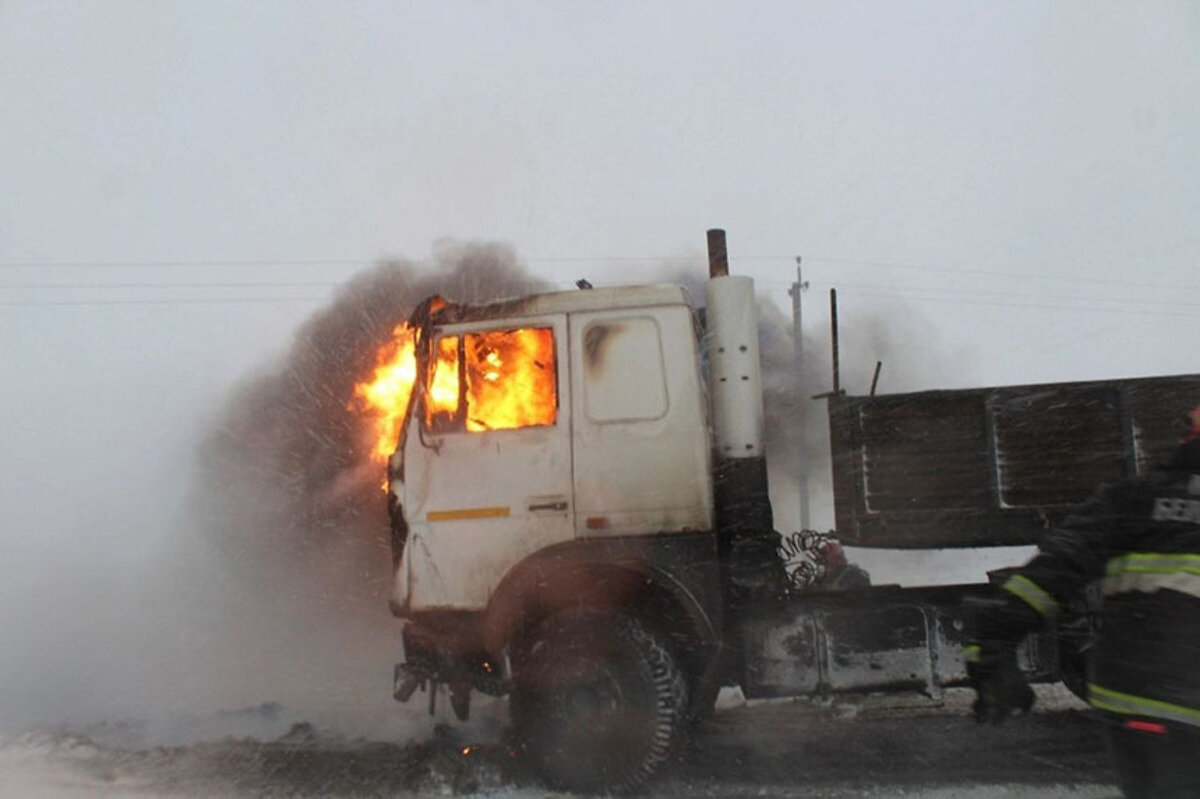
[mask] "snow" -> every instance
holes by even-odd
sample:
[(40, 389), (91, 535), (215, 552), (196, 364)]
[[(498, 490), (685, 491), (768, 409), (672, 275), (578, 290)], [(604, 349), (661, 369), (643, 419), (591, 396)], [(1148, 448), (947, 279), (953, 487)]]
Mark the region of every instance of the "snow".
[[(1095, 722), (1061, 686), (1037, 686), (1039, 704), (1033, 715), (996, 727), (981, 727), (970, 721), (970, 691), (950, 690), (939, 704), (920, 697), (872, 695), (815, 702), (792, 700), (746, 702), (736, 690), (723, 692), (717, 716), (697, 728), (689, 751), (651, 786), (652, 796), (805, 796), (845, 799), (858, 796), (987, 799), (1025, 796), (1073, 799), (1114, 796), (1102, 736)], [(518, 754), (506, 746), (502, 730), (489, 732), (487, 724), (460, 727), (438, 724), (414, 741), (351, 739), (304, 722), (293, 723), (283, 734), (260, 738), (219, 733), (223, 721), (229, 731), (246, 730), (255, 716), (281, 723), (295, 715), (285, 709), (266, 705), (204, 720), (196, 730), (215, 737), (178, 746), (121, 746), (110, 741), (131, 734), (117, 725), (95, 729), (93, 735), (67, 731), (39, 731), (0, 739), (0, 795), (27, 797), (116, 797), (450, 795), (502, 797), (563, 796), (542, 789)]]

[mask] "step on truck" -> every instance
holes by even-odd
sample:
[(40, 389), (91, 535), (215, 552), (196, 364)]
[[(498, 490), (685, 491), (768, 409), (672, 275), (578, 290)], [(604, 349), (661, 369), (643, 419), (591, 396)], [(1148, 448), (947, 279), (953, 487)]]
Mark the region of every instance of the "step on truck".
[[(403, 624), (404, 661), (395, 667), (394, 696), (404, 702), (423, 688), (432, 708), (442, 686), (457, 717), (466, 719), (473, 691), (508, 698), (514, 740), (549, 785), (573, 790), (622, 792), (640, 787), (678, 750), (690, 723), (710, 713), (721, 686), (739, 686), (747, 698), (830, 696), (846, 692), (920, 691), (936, 698), (945, 687), (965, 684), (960, 609), (965, 597), (989, 595), (989, 583), (912, 588), (862, 585), (839, 591), (789, 570), (768, 497), (754, 283), (729, 271), (723, 230), (708, 233), (710, 272), (703, 311), (693, 308), (682, 287), (667, 285), (580, 289), (471, 306), (431, 296), (414, 311), (416, 382), (387, 475), (395, 577), (389, 603)], [(1029, 544), (1104, 481), (1145, 471), (1172, 446), (1175, 409), (1194, 405), (1200, 376), (854, 397), (828, 392), (837, 537), (856, 546), (916, 548)], [(1030, 679), (1081, 686), (1091, 624), (1086, 596), (1021, 649), (1020, 662)]]

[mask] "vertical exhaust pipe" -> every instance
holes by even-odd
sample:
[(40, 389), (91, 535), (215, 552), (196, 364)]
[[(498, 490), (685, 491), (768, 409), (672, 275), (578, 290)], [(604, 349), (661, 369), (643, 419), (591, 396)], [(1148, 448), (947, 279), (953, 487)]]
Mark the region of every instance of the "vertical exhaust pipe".
[(709, 229), (707, 233), (707, 242), (709, 262), (709, 272), (710, 278), (728, 276), (728, 259), (726, 243), (726, 235), (724, 229)]
[(706, 344), (711, 412), (718, 553), (721, 560), (727, 600), (739, 605), (764, 595), (783, 574), (777, 551), (778, 537), (773, 528), (773, 516), (769, 498), (764, 443), (764, 417), (756, 303), (752, 278), (730, 274), (724, 230), (714, 229), (707, 232), (710, 278), (706, 286)]
[(712, 407), (713, 438), (717, 455), (724, 459), (763, 458), (763, 437), (764, 417), (757, 317), (753, 280), (748, 276), (729, 276), (724, 230), (709, 230), (708, 235), (710, 278), (706, 286), (706, 324), (710, 395)]

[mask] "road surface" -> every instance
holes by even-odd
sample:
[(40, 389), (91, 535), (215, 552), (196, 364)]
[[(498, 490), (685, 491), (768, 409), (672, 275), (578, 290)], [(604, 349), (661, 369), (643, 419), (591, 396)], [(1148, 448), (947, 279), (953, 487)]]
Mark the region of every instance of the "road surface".
[[(997, 727), (979, 727), (968, 717), (966, 692), (952, 693), (941, 707), (927, 702), (868, 699), (825, 706), (807, 702), (733, 703), (697, 729), (687, 753), (650, 788), (654, 796), (715, 796), (912, 797), (1116, 797), (1099, 721), (1061, 690), (1041, 690), (1043, 710)], [(454, 794), (501, 796), (548, 796), (527, 771), (520, 757), (495, 740), (472, 740), (454, 728), (440, 725), (422, 739), (404, 742), (345, 740), (300, 723), (274, 739), (228, 738), (178, 746), (126, 747), (106, 744), (90, 736), (65, 731), (28, 733), (0, 740), (0, 795), (81, 796), (364, 796)]]

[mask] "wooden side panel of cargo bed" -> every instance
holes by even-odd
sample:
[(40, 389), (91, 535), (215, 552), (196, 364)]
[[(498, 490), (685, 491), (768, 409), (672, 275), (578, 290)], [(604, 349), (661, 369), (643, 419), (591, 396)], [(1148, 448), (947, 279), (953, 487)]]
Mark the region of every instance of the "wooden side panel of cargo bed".
[(927, 392), (869, 397), (834, 397), (829, 406), (833, 479), (838, 533), (846, 543), (862, 546), (909, 548), (997, 546), (1035, 543), (1046, 528), (1084, 502), (1102, 483), (1145, 472), (1167, 456), (1181, 435), (1183, 414), (1200, 401), (1200, 374), (1168, 377)]

